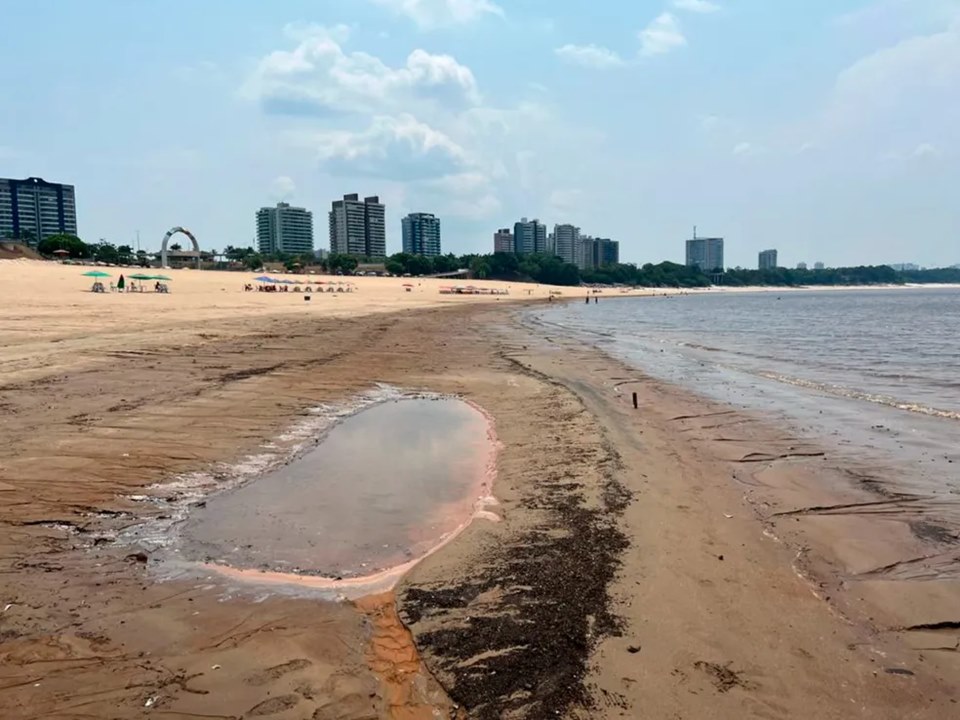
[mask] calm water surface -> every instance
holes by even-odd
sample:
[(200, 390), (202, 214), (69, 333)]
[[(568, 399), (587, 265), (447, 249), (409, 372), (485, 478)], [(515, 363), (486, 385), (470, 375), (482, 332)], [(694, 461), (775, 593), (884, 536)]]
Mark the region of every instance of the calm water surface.
[(344, 577), (364, 576), (421, 556), (470, 517), (488, 457), (487, 421), (481, 413), (466, 403), (453, 399), (407, 399), (378, 405), (353, 415), (334, 427), (318, 446), (278, 471), (209, 499), (205, 507), (196, 510), (182, 528), (182, 556), (192, 560), (216, 562), (238, 568), (255, 568)]
[(602, 298), (598, 304), (571, 304), (535, 311), (532, 320), (548, 333), (572, 333), (583, 337), (654, 376), (683, 385), (713, 399), (776, 415), (810, 435), (827, 438), (881, 460), (909, 467), (912, 478), (925, 489), (960, 494), (960, 291), (953, 289), (902, 289), (894, 290), (734, 293), (629, 299)]

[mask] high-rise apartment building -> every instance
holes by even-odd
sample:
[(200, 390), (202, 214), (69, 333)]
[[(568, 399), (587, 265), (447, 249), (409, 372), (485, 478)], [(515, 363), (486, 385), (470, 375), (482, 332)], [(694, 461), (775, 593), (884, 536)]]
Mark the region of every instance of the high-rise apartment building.
[(366, 216), (366, 234), (367, 256), (373, 258), (381, 258), (386, 257), (386, 238), (385, 205), (381, 203), (378, 195), (364, 198), (364, 204)]
[(814, 262), (814, 270), (824, 270), (825, 266), (823, 262)]
[(691, 267), (697, 267), (704, 272), (711, 272), (715, 270), (724, 268), (724, 238), (694, 238), (686, 241), (686, 266)]
[(574, 251), (575, 255), (574, 263), (580, 270), (590, 270), (596, 267), (594, 260), (594, 251), (595, 239), (591, 236), (585, 235), (580, 237)]
[(597, 264), (598, 267), (605, 267), (619, 264), (619, 241), (614, 241), (609, 239), (601, 238), (596, 240), (597, 246), (596, 250)]
[(293, 207), (281, 201), (276, 207), (263, 207), (256, 213), (256, 225), (258, 250), (262, 254), (270, 254), (283, 253), (295, 255), (314, 253), (313, 220), (312, 212), (300, 207)]
[(385, 207), (380, 201), (378, 196), (367, 197), (361, 202), (357, 194), (343, 195), (343, 200), (333, 201), (329, 217), (330, 253), (345, 254), (366, 257), (386, 257), (385, 226)]
[(582, 270), (590, 270), (619, 264), (619, 242), (603, 238), (595, 238), (588, 236), (580, 237), (575, 254), (575, 263)]
[(758, 258), (758, 266), (760, 270), (770, 269), (774, 269), (778, 267), (778, 251), (775, 249), (760, 251)]
[(498, 229), (494, 236), (494, 253), (515, 253), (514, 237), (512, 231), (508, 228)]
[(546, 226), (540, 223), (538, 219), (529, 220), (522, 218), (520, 222), (515, 223), (514, 230), (514, 237), (515, 253), (520, 254), (544, 253), (548, 250)]
[(797, 270), (807, 270), (808, 266), (806, 262), (800, 262), (796, 265)]
[(435, 215), (427, 213), (412, 213), (402, 219), (402, 249), (404, 253), (415, 255), (430, 256), (441, 256), (441, 232), (440, 221)]
[(569, 224), (559, 224), (555, 226), (553, 234), (554, 242), (553, 252), (557, 257), (561, 258), (564, 262), (577, 264), (577, 250), (580, 243), (580, 228)]
[(28, 244), (35, 246), (42, 240), (53, 235), (62, 234), (77, 235), (75, 193), (74, 186), (47, 182), (40, 178), (32, 177), (23, 180), (9, 179), (0, 179), (0, 237), (26, 240)]

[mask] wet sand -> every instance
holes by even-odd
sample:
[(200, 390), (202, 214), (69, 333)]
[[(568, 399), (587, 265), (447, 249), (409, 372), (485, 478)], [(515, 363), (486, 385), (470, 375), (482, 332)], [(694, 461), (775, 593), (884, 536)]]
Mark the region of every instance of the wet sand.
[[(852, 473), (877, 477), (839, 457), (802, 456), (777, 429), (641, 376), (595, 350), (562, 340), (542, 341), (515, 324), (509, 308), (478, 305), (444, 307), (377, 305), (328, 316), (245, 302), (243, 293), (212, 309), (197, 292), (195, 312), (185, 291), (175, 314), (88, 316), (87, 307), (58, 309), (58, 293), (26, 302), (22, 322), (2, 326), (0, 522), (0, 716), (7, 718), (76, 717), (352, 718), (481, 717), (947, 718), (957, 713), (956, 584), (906, 571), (910, 559), (939, 551), (949, 566), (950, 538), (912, 533), (908, 517), (839, 512), (874, 495)], [(180, 499), (169, 480), (201, 471), (216, 479), (225, 466), (256, 455), (319, 405), (342, 403), (380, 383), (465, 397), (490, 415), (501, 445), (494, 488), (502, 523), (476, 522), (409, 572), (393, 595), (340, 604), (257, 588), (241, 590), (217, 577), (157, 582), (154, 553), (115, 542), (125, 528), (173, 512)], [(641, 395), (639, 412), (628, 401), (633, 390)]]

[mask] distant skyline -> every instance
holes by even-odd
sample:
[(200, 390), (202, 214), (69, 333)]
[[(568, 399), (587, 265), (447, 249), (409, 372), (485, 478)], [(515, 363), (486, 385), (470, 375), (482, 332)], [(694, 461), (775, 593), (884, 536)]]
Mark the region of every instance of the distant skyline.
[(79, 232), (85, 240), (132, 244), (156, 250), (165, 232), (174, 225), (189, 227), (205, 249), (255, 244), (250, 214), (283, 199), (324, 216), (332, 200), (358, 190), (385, 202), (388, 252), (401, 250), (400, 219), (411, 212), (432, 212), (444, 220), (444, 252), (489, 252), (492, 233), (526, 215), (549, 225), (567, 222), (620, 242), (621, 259), (634, 262), (684, 261), (684, 243), (696, 223), (702, 235), (723, 236), (728, 266), (755, 267), (759, 250), (777, 247), (781, 266), (822, 261), (829, 265), (904, 263), (946, 267), (960, 260), (960, 0), (641, 0), (586, 3), (569, 0), (221, 0), (150, 3), (107, 0), (48, 4), (2, 1), (5, 31), (0, 78), (5, 91), (0, 123), (0, 177), (38, 177), (75, 186)]

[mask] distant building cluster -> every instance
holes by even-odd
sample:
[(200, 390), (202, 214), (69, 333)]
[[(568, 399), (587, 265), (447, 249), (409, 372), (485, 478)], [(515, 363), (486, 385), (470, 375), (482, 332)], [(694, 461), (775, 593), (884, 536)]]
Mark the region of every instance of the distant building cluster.
[(42, 240), (57, 234), (77, 235), (76, 203), (74, 186), (48, 182), (36, 176), (20, 180), (0, 178), (0, 237), (19, 239), (34, 247)]
[(770, 270), (778, 267), (778, 253), (776, 249), (768, 249), (760, 252), (758, 258), (758, 268), (761, 270)]
[[(263, 207), (256, 213), (256, 226), (258, 250), (262, 254), (284, 253), (297, 255), (308, 254), (324, 259), (330, 254), (345, 254), (370, 258), (383, 258), (387, 256), (386, 239), (386, 208), (378, 196), (361, 197), (357, 194), (346, 194), (341, 199), (332, 201), (328, 216), (329, 250), (315, 250), (313, 216), (309, 210), (282, 202), (275, 207)], [(441, 243), (440, 219), (431, 213), (412, 213), (401, 219), (403, 251), (414, 255), (435, 256), (442, 254)]]
[(552, 254), (567, 263), (576, 265), (580, 270), (590, 270), (620, 264), (619, 242), (604, 238), (596, 238), (582, 234), (580, 228), (570, 224), (555, 224), (552, 232), (548, 234), (546, 225), (538, 219), (523, 218), (514, 224), (513, 229), (503, 227), (494, 233), (494, 253), (511, 253), (519, 255), (534, 254)]
[[(313, 212), (281, 201), (276, 206), (259, 208), (255, 215), (257, 248), (260, 254), (312, 255), (323, 260), (331, 254), (346, 254), (374, 259), (386, 258), (386, 208), (377, 195), (362, 198), (356, 192), (333, 201), (328, 216), (329, 250), (315, 248)], [(73, 185), (48, 182), (36, 176), (23, 179), (0, 178), (0, 237), (21, 240), (34, 247), (46, 238), (60, 234), (78, 235), (75, 190)], [(582, 233), (581, 228), (569, 223), (555, 224), (551, 233), (538, 218), (523, 217), (511, 227), (500, 228), (493, 234), (493, 252), (519, 255), (549, 254), (586, 271), (620, 264), (619, 242)], [(442, 255), (441, 219), (432, 213), (412, 212), (401, 219), (402, 251), (407, 254), (434, 257)], [(693, 237), (685, 242), (685, 264), (707, 273), (724, 272), (724, 237), (698, 237), (695, 227)], [(777, 249), (767, 249), (758, 253), (758, 269), (769, 270), (779, 267)], [(919, 270), (915, 263), (899, 263), (888, 266), (898, 271)], [(813, 262), (813, 271), (825, 270), (824, 262)], [(192, 259), (196, 259), (197, 251), (181, 251)], [(807, 262), (796, 264), (797, 270), (808, 270)]]

